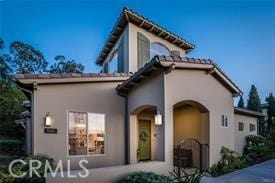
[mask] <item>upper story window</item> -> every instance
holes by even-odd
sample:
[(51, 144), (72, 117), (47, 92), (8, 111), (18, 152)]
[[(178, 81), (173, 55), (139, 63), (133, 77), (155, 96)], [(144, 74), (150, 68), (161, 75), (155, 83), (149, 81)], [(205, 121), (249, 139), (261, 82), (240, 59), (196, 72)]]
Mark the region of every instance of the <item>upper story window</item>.
[(150, 44), (150, 59), (151, 59), (156, 55), (161, 55), (170, 56), (170, 51), (167, 47), (162, 44), (158, 42), (153, 42), (151, 43)]
[(238, 125), (239, 132), (240, 131), (244, 131), (244, 123), (243, 122), (239, 122)]
[(251, 123), (250, 123), (249, 128), (251, 133), (252, 132), (256, 130), (256, 125)]
[(123, 37), (122, 37), (118, 44), (118, 46), (111, 54), (110, 59), (104, 61), (102, 65), (102, 72), (105, 73), (111, 73), (124, 72), (124, 41)]
[(109, 62), (109, 73), (114, 73), (118, 72), (118, 54), (116, 49), (112, 55), (112, 57), (110, 61)]
[(221, 118), (221, 126), (224, 127), (228, 127), (228, 117), (226, 115), (222, 115)]
[(85, 155), (83, 156), (92, 155), (97, 155), (104, 154), (105, 146), (105, 115), (103, 114), (92, 113), (82, 112), (74, 112), (70, 111), (68, 115), (68, 153), (70, 156), (73, 155)]

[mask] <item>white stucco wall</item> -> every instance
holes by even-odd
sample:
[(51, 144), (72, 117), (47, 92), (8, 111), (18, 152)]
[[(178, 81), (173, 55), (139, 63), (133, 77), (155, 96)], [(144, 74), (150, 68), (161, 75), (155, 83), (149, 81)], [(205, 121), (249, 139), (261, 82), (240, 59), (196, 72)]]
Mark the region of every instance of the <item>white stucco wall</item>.
[[(248, 135), (257, 135), (257, 128), (258, 130), (257, 122), (257, 118), (239, 114), (235, 114), (234, 120), (235, 124), (235, 151), (239, 153), (241, 155), (243, 152), (243, 148), (246, 143), (245, 141), (245, 137)], [(239, 127), (238, 123), (241, 122), (245, 123), (244, 124), (244, 131), (239, 131)], [(256, 128), (256, 130), (251, 132), (250, 133), (249, 124), (254, 124)]]

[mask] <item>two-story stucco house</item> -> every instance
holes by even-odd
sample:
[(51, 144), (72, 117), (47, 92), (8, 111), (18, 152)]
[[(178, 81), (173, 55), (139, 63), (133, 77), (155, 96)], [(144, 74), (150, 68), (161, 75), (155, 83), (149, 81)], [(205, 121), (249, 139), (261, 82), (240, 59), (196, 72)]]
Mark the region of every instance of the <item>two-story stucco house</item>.
[[(28, 152), (34, 154), (44, 153), (57, 160), (62, 160), (65, 166), (70, 159), (70, 167), (75, 170), (79, 170), (78, 161), (85, 158), (89, 162), (87, 166), (90, 170), (88, 182), (108, 182), (113, 181), (131, 172), (140, 170), (166, 174), (178, 165), (178, 148), (181, 148), (182, 166), (189, 168), (194, 167), (205, 169), (220, 160), (220, 148), (224, 146), (241, 153), (245, 142), (245, 136), (249, 134), (257, 134), (257, 120), (262, 114), (234, 107), (233, 98), (242, 95), (241, 89), (210, 59), (202, 59), (188, 58), (188, 52), (192, 51), (195, 46), (166, 29), (129, 9), (124, 8), (119, 17), (96, 61), (102, 68), (101, 73), (69, 74), (34, 74), (16, 75), (15, 79), (19, 87), (24, 91), (31, 101), (31, 119), (27, 125), (28, 141)], [(61, 180), (56, 178), (49, 181), (58, 182)]]

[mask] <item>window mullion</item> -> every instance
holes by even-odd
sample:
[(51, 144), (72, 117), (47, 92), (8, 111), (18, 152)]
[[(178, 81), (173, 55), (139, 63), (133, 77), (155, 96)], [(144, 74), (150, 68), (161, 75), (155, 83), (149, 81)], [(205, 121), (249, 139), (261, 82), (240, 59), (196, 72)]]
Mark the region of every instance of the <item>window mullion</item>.
[(86, 148), (87, 155), (89, 155), (89, 138), (88, 140), (89, 135), (88, 132), (89, 134), (88, 128), (89, 130), (88, 124), (89, 126), (89, 121), (87, 120), (89, 120), (88, 116), (88, 112), (87, 114), (86, 117), (87, 115), (86, 124), (86, 132), (87, 138), (86, 136), (87, 141), (86, 139), (87, 146), (87, 150)]

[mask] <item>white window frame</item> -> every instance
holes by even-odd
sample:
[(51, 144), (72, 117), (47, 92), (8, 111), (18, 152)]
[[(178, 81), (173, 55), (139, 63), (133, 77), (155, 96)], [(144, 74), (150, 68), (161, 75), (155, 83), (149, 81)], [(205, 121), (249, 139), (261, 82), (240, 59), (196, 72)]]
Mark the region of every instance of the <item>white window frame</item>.
[[(78, 157), (91, 157), (102, 156), (106, 156), (106, 135), (107, 137), (106, 130), (106, 114), (104, 113), (99, 113), (83, 111), (75, 110), (67, 110), (66, 114), (67, 112), (66, 118), (67, 116), (66, 123), (66, 131), (67, 129), (66, 136), (66, 143), (67, 157), (71, 158)], [(97, 154), (89, 155), (88, 150), (88, 145), (87, 148), (87, 154), (85, 155), (70, 155), (69, 152), (69, 114), (70, 112), (81, 113), (86, 113), (87, 115), (87, 127), (86, 131), (88, 131), (88, 117), (88, 113), (99, 114), (104, 115), (104, 153), (102, 154)], [(87, 133), (87, 142), (88, 140), (88, 132)]]

